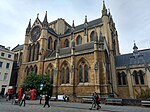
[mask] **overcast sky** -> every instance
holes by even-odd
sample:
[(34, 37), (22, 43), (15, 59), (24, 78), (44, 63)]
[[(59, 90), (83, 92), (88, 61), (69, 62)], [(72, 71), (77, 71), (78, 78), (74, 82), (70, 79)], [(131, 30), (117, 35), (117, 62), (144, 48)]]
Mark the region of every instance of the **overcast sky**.
[[(88, 21), (90, 21), (101, 17), (102, 4), (102, 0), (0, 0), (0, 44), (5, 46), (6, 47), (11, 47), (11, 49), (15, 47), (16, 45), (20, 44), (20, 45), (24, 43), (25, 33), (26, 28), (30, 18), (32, 23), (32, 25), (35, 20), (37, 16), (37, 13), (39, 13), (39, 17), (41, 21), (43, 21), (45, 13), (47, 10), (48, 18), (48, 22), (51, 22), (59, 18), (62, 18), (66, 20), (71, 26), (72, 24), (72, 20), (74, 20), (76, 26), (83, 23), (85, 15), (87, 15)], [(118, 30), (119, 40), (120, 50), (121, 54), (130, 53), (133, 51), (133, 42), (135, 41), (139, 49), (145, 49), (150, 48), (150, 0), (105, 0), (106, 7), (109, 8), (116, 26), (117, 32)]]

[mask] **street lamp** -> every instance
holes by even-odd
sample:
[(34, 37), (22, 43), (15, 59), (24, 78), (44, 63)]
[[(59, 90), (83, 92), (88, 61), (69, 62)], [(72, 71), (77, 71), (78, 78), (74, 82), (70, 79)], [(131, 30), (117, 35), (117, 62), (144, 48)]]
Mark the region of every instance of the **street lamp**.
[[(43, 79), (44, 67), (44, 50), (43, 48), (39, 54), (41, 57), (40, 56), (40, 61), (42, 61), (42, 81), (40, 85), (40, 89), (42, 95), (43, 92), (42, 90), (43, 90), (44, 83), (43, 85)], [(40, 94), (41, 99), (40, 97), (40, 103), (41, 105), (42, 96)]]

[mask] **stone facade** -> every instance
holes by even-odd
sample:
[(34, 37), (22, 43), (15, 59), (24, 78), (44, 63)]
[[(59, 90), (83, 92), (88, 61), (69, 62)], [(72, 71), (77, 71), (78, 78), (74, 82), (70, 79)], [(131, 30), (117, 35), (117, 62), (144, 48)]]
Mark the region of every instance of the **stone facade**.
[(150, 55), (150, 49), (138, 50), (138, 48), (135, 43), (133, 49), (133, 53), (121, 55), (116, 57), (116, 73), (118, 89), (118, 93), (119, 97), (128, 98), (126, 97), (136, 98), (140, 96), (141, 94), (141, 93), (150, 88), (150, 77), (149, 79), (150, 71), (150, 59), (148, 58)]
[(5, 95), (6, 93), (6, 91), (7, 93), (9, 88), (10, 90), (10, 83), (11, 85), (10, 78), (13, 77), (15, 76), (11, 76), (13, 64), (14, 58), (14, 54), (15, 54), (14, 52), (9, 49), (11, 48), (5, 48), (5, 46), (0, 45), (0, 93), (1, 95)]
[[(91, 93), (95, 91), (100, 94), (107, 96), (114, 91), (117, 92), (116, 82), (116, 78), (111, 75), (115, 74), (115, 70), (109, 69), (115, 67), (115, 63), (114, 59), (116, 55), (119, 55), (119, 50), (118, 37), (114, 22), (110, 13), (108, 13), (104, 3), (103, 2), (102, 16), (99, 18), (88, 22), (86, 15), (85, 17), (85, 21), (83, 24), (76, 26), (74, 24), (74, 20), (72, 26), (67, 23), (64, 19), (60, 18), (52, 22), (48, 23), (47, 16), (47, 11), (43, 22), (39, 20), (38, 16), (31, 27), (31, 19), (26, 30), (25, 40), (22, 51), (23, 55), (22, 58), (22, 62), (19, 71), (18, 84), (18, 88), (25, 78), (30, 72), (34, 72), (38, 74), (45, 74), (49, 75), (52, 80), (53, 84), (53, 95), (60, 94), (64, 93), (70, 95), (87, 96), (91, 95)], [(17, 47), (12, 50), (17, 51)]]

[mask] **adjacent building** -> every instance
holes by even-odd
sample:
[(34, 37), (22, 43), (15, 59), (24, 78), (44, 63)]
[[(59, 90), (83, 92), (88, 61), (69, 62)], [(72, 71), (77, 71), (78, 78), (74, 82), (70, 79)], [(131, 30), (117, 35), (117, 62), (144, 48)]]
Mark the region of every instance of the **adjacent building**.
[(9, 87), (11, 74), (13, 65), (14, 58), (14, 54), (16, 54), (9, 49), (11, 48), (5, 48), (5, 46), (0, 45), (0, 91), (3, 96), (7, 91)]

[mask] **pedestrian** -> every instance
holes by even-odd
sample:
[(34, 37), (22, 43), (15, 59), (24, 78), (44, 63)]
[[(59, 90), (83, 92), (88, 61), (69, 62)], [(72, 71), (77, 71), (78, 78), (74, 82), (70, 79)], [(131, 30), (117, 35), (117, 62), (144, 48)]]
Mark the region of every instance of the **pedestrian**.
[(5, 98), (6, 96), (6, 101), (10, 100), (9, 99), (8, 91), (7, 93), (6, 91)]
[(40, 94), (40, 104), (42, 104), (42, 96), (44, 95)]
[(88, 109), (92, 110), (94, 106), (95, 109), (96, 105), (96, 96), (95, 91), (92, 95), (92, 104), (91, 108)]
[(22, 106), (23, 103), (25, 104), (23, 106), (25, 106), (26, 102), (25, 103), (26, 99), (26, 93), (24, 92), (22, 97), (21, 100), (20, 106)]
[(48, 109), (50, 107), (49, 102), (50, 97), (47, 93), (45, 96), (45, 103), (43, 107), (46, 107), (44, 106), (48, 105)]
[(63, 92), (63, 99), (65, 103), (66, 101), (66, 96)]
[(96, 97), (96, 101), (97, 109), (98, 110), (101, 108), (100, 103), (100, 96), (95, 92)]

